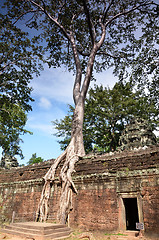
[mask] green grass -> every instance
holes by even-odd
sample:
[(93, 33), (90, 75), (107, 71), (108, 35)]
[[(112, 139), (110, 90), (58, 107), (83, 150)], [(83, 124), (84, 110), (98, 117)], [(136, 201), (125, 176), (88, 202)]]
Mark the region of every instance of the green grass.
[(119, 233), (115, 234), (108, 233), (104, 234), (104, 235), (108, 236), (106, 235), (111, 236), (128, 236), (125, 234)]

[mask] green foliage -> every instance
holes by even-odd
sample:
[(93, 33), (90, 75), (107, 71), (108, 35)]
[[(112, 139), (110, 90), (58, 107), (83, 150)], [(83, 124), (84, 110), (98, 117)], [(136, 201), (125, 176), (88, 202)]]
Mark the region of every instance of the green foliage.
[(32, 89), (29, 85), (30, 81), (33, 77), (34, 73), (39, 74), (38, 68), (41, 66), (37, 64), (37, 58), (39, 50), (32, 43), (27, 36), (28, 34), (24, 32), (13, 24), (12, 23), (8, 15), (0, 14), (0, 145), (3, 150), (3, 154), (7, 153), (8, 154), (13, 156), (18, 154), (23, 158), (22, 152), (19, 145), (21, 141), (20, 136), (26, 133), (31, 133), (24, 129), (27, 119), (26, 113), (31, 110), (30, 101), (34, 101), (31, 97), (31, 93)]
[(119, 139), (120, 135), (126, 124), (128, 124), (131, 119), (135, 117), (140, 117), (148, 120), (154, 130), (158, 126), (159, 120), (159, 111), (156, 111), (157, 103), (151, 102), (151, 97), (149, 100), (149, 95), (145, 95), (143, 91), (135, 91), (133, 86), (131, 82), (124, 84), (120, 82), (115, 84), (114, 88), (112, 89), (95, 86), (95, 89), (90, 90), (88, 99), (86, 100), (86, 104), (85, 111), (87, 114), (85, 118), (86, 124), (86, 132), (88, 128), (94, 142), (97, 146), (101, 147), (106, 151), (111, 151), (116, 149), (119, 143)]
[(30, 96), (32, 89), (29, 85), (30, 81), (33, 77), (32, 75), (35, 73), (38, 74), (38, 67), (36, 61), (37, 60), (36, 56), (37, 48), (35, 51), (35, 48), (27, 36), (28, 34), (24, 32), (20, 29), (12, 24), (10, 20), (7, 16), (0, 14), (0, 73), (0, 103), (5, 103), (7, 99), (7, 101), (14, 103), (18, 103), (23, 109), (27, 111), (31, 110), (29, 102), (34, 100)]
[(22, 140), (20, 139), (20, 135), (27, 133), (31, 133), (30, 134), (32, 133), (24, 129), (27, 119), (26, 115), (23, 109), (17, 104), (13, 104), (9, 102), (5, 101), (5, 102), (2, 106), (1, 104), (0, 113), (0, 145), (3, 149), (4, 153), (6, 154), (6, 153), (12, 156), (17, 155), (23, 156), (22, 153), (21, 149), (19, 145)]
[[(118, 81), (112, 89), (107, 88), (103, 88), (103, 86), (94, 86), (94, 89), (90, 89), (87, 100), (86, 98), (85, 111), (84, 125), (83, 127), (84, 141), (86, 152), (90, 152), (93, 148), (99, 151), (103, 151), (107, 152), (111, 151), (116, 150), (119, 144), (119, 138), (123, 129), (124, 129), (125, 125), (129, 123), (132, 118), (136, 117), (140, 117), (147, 120), (151, 125), (153, 130), (155, 130), (159, 123), (159, 112), (156, 107), (157, 107), (157, 103), (151, 101), (149, 94), (145, 94), (141, 91), (135, 91), (134, 86), (131, 82), (124, 84)], [(67, 116), (63, 119), (54, 121), (53, 124), (58, 133), (54, 134), (58, 137), (63, 137), (63, 139), (59, 141), (61, 147), (64, 151), (70, 140), (71, 132), (71, 124), (73, 113), (73, 107), (69, 105), (69, 111)]]
[(65, 116), (64, 119), (57, 120), (57, 118), (54, 122), (53, 120), (52, 123), (55, 127), (55, 128), (57, 131), (57, 133), (55, 133), (55, 136), (59, 138), (63, 137), (62, 138), (64, 139), (58, 141), (60, 145), (61, 149), (61, 150), (65, 150), (70, 141), (71, 133), (72, 117), (73, 117), (74, 107), (73, 107), (70, 105), (68, 105), (69, 108), (68, 115)]
[[(120, 133), (128, 119), (134, 115), (142, 115), (150, 120), (153, 126), (157, 123), (159, 79), (158, 58), (158, 34), (159, 26), (158, 9), (159, 5), (154, 1), (144, 0), (125, 0), (103, 1), (91, 0), (87, 1), (71, 0), (40, 0), (36, 1), (26, 0), (23, 1), (19, 0), (14, 1), (10, 0), (6, 0), (5, 5), (6, 17), (1, 20), (3, 25), (8, 16), (7, 26), (12, 25), (18, 21), (28, 27), (35, 30), (36, 36), (33, 37), (34, 46), (30, 40), (26, 42), (26, 33), (20, 33), (20, 47), (17, 48), (17, 41), (13, 42), (14, 37), (18, 40), (16, 23), (14, 25), (15, 31), (14, 35), (9, 29), (9, 36), (11, 36), (11, 44), (16, 47), (10, 50), (19, 54), (22, 52), (26, 57), (25, 64), (17, 65), (25, 71), (17, 72), (17, 68), (11, 69), (6, 78), (11, 80), (13, 75), (14, 81), (9, 84), (7, 89), (17, 89), (14, 85), (16, 79), (24, 79), (24, 86), (30, 78), (30, 72), (34, 71), (32, 53), (31, 49), (41, 58), (38, 47), (44, 47), (46, 61), (50, 67), (60, 67), (62, 64), (70, 70), (86, 73), (88, 60), (92, 59), (91, 63), (94, 67), (94, 71), (99, 72), (107, 69), (113, 67), (113, 72), (125, 85), (124, 80), (130, 79), (132, 83), (136, 84), (136, 97), (128, 85), (123, 88), (119, 84), (112, 90), (100, 87), (95, 89), (98, 95), (97, 99), (93, 100), (93, 93), (90, 92), (90, 104), (92, 104), (95, 114), (88, 106), (88, 119), (85, 115), (84, 140), (87, 150), (92, 148), (92, 143), (107, 150), (116, 149)], [(71, 113), (61, 124), (59, 136), (64, 136), (63, 146), (63, 149), (69, 140), (70, 129), (65, 129), (68, 134), (67, 138), (63, 129), (64, 124), (70, 125)], [(96, 53), (95, 58), (90, 58), (95, 46), (99, 45), (103, 38), (105, 40)], [(145, 95), (141, 95), (141, 87), (144, 91), (146, 87), (149, 92), (149, 96)], [(105, 90), (104, 104), (100, 103), (103, 97), (101, 92)], [(8, 34), (7, 30), (4, 34), (4, 38), (3, 42), (7, 43), (6, 39)], [(30, 67), (29, 72), (26, 72), (26, 64)], [(25, 99), (25, 104), (28, 100), (29, 88), (28, 93)], [(8, 45), (5, 45), (6, 53), (8, 53)], [(9, 90), (4, 90), (7, 94), (11, 95)], [(20, 105), (25, 105), (21, 97), (21, 99)], [(11, 98), (17, 95), (16, 91)], [(56, 127), (60, 122), (55, 122)], [(13, 66), (10, 61), (9, 66)], [(24, 60), (17, 63), (23, 63)], [(77, 65), (77, 59), (80, 61)], [(2, 55), (7, 56), (7, 54)]]
[(32, 156), (28, 162), (27, 161), (27, 165), (31, 165), (35, 163), (39, 163), (44, 161), (45, 160), (40, 157), (37, 157), (35, 152), (33, 155), (32, 153)]
[(158, 10), (159, 6), (156, 1), (142, 0), (128, 0), (100, 1), (94, 0), (84, 1), (74, 0), (76, 1), (64, 0), (46, 0), (44, 1), (40, 0), (36, 2), (28, 0), (21, 1), (21, 0), (14, 1), (6, 0), (5, 5), (8, 11), (8, 15), (12, 21), (23, 20), (25, 19), (27, 27), (37, 30), (37, 36), (33, 39), (40, 44), (39, 37), (41, 41), (44, 41), (44, 45), (49, 66), (58, 67), (62, 65), (67, 66), (69, 70), (76, 69), (70, 38), (74, 37), (77, 50), (80, 57), (80, 63), (83, 73), (85, 73), (89, 56), (93, 47), (94, 43), (99, 41), (102, 35), (102, 27), (105, 26), (106, 32), (106, 36), (104, 42), (96, 55), (94, 68), (97, 72), (105, 70), (110, 67), (114, 67), (114, 74), (119, 76), (122, 80), (129, 76), (136, 82), (149, 82), (149, 77), (151, 74), (151, 81), (154, 83), (158, 73), (158, 37), (159, 25)]

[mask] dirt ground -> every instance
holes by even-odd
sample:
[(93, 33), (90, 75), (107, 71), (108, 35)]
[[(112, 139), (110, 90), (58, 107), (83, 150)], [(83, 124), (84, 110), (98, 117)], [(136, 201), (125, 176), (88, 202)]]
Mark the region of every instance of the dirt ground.
[[(77, 230), (74, 230), (70, 237), (65, 239), (66, 240), (81, 240), (79, 239), (86, 240), (136, 240), (159, 240), (159, 238), (147, 238), (143, 236), (139, 237), (130, 236), (126, 234), (117, 233), (115, 234), (109, 234), (97, 232), (92, 233), (84, 232), (83, 233)], [(12, 235), (3, 233), (0, 233), (0, 240), (34, 240), (33, 238), (25, 237), (24, 238), (22, 237)]]

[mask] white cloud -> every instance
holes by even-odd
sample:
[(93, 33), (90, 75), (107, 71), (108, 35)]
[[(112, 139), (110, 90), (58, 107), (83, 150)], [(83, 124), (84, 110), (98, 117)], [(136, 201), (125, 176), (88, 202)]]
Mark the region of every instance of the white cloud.
[(65, 116), (67, 112), (66, 109), (68, 108), (64, 107), (66, 108), (65, 111), (61, 108), (58, 107), (56, 103), (52, 102), (51, 108), (47, 111), (39, 106), (39, 103), (36, 104), (36, 101), (34, 104), (33, 111), (28, 114), (28, 120), (25, 128), (35, 133), (36, 134), (44, 135), (49, 137), (53, 134), (54, 134), (56, 130), (55, 130), (53, 125), (52, 122), (53, 121), (56, 119), (60, 119), (64, 117)]
[[(63, 118), (67, 113), (67, 104), (73, 104), (72, 95), (72, 90), (74, 81), (74, 77), (72, 73), (67, 72), (62, 69), (64, 68), (58, 69), (49, 69), (46, 65), (44, 70), (39, 78), (33, 78), (32, 85), (34, 89), (33, 96), (36, 100), (33, 105), (33, 111), (28, 114), (27, 130), (29, 127), (29, 130), (37, 133), (37, 131), (42, 134), (48, 135), (48, 137), (52, 135), (55, 131), (51, 122), (52, 121)], [(116, 80), (112, 75), (110, 70), (106, 71), (108, 72), (97, 74), (95, 76), (97, 80), (96, 82), (91, 82), (91, 88), (95, 84), (106, 86), (113, 87)]]
[(96, 82), (92, 82), (91, 85), (92, 87), (95, 84), (99, 85), (103, 85), (104, 87), (108, 87), (112, 88), (117, 81), (119, 79), (113, 75), (112, 70), (113, 69), (109, 69), (105, 71), (104, 71), (101, 73), (96, 73), (94, 74), (96, 79)]
[(56, 99), (56, 101), (58, 101), (68, 103), (72, 103), (72, 91), (74, 79), (73, 74), (69, 72), (65, 71), (61, 68), (59, 69), (49, 68), (46, 66), (45, 65), (45, 70), (41, 72), (41, 73), (40, 77), (34, 79), (31, 83), (31, 85), (33, 88), (34, 89), (33, 94), (36, 96), (52, 99)]
[(61, 107), (61, 105), (58, 106), (58, 103), (54, 102), (52, 102), (52, 107), (48, 110), (50, 111), (45, 111), (45, 109), (40, 108), (38, 103), (33, 107), (33, 111), (29, 112), (28, 114), (28, 118), (27, 125), (37, 122), (35, 123), (45, 123), (50, 124), (50, 122), (55, 120), (56, 119), (60, 119), (64, 117), (67, 113), (68, 109), (67, 105), (65, 105)]
[[(55, 69), (54, 68), (50, 68), (49, 69), (47, 65), (45, 65), (45, 69), (41, 73), (40, 77), (34, 79), (31, 83), (32, 86), (34, 90), (33, 93), (33, 97), (36, 96), (43, 98), (50, 99), (55, 99), (60, 102), (71, 104), (73, 103), (73, 93), (72, 91), (74, 83), (74, 77), (72, 72), (69, 72), (63, 68), (59, 68)], [(95, 74), (96, 80), (98, 81), (94, 82), (95, 81), (91, 82), (91, 87), (95, 84), (99, 85), (101, 84), (104, 86), (108, 86), (112, 88), (117, 80), (117, 78), (113, 76), (112, 71), (113, 70), (107, 70), (107, 71), (100, 73)]]
[(51, 108), (52, 104), (51, 103), (47, 98), (43, 97), (40, 98), (39, 106), (42, 107), (42, 108), (47, 110)]
[(53, 127), (50, 122), (50, 124), (35, 123), (31, 123), (28, 125), (30, 129), (34, 130), (38, 130), (38, 131), (43, 133), (49, 135), (53, 134)]

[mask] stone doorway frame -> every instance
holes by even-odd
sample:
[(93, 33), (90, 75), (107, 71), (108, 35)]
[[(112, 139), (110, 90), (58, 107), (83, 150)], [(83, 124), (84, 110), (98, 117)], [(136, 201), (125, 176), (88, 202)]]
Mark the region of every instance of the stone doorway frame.
[(142, 196), (138, 193), (132, 193), (128, 192), (130, 193), (119, 193), (118, 197), (119, 215), (119, 230), (124, 231), (126, 231), (126, 216), (125, 207), (123, 199), (126, 198), (137, 198), (137, 204), (138, 212), (139, 222), (142, 222), (143, 224), (143, 207)]

